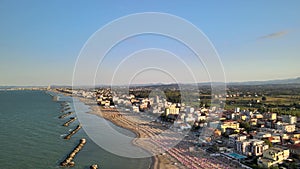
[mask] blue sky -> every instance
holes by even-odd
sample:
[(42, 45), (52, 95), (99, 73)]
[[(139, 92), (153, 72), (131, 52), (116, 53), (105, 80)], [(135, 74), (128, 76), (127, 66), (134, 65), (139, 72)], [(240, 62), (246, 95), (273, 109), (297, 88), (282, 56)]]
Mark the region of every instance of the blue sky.
[[(120, 17), (134, 13), (147, 12), (162, 12), (172, 14), (185, 19), (195, 25), (206, 34), (217, 50), (223, 64), (227, 81), (243, 81), (277, 79), (291, 78), (300, 76), (299, 64), (300, 60), (300, 13), (299, 9), (300, 1), (283, 1), (273, 0), (244, 2), (240, 1), (188, 1), (112, 1), (73, 1), (69, 0), (31, 1), (0, 0), (0, 59), (0, 85), (37, 85), (60, 84), (71, 84), (74, 66), (77, 57), (82, 47), (91, 35), (106, 24)], [(139, 42), (144, 41), (139, 47), (159, 47), (163, 49), (174, 50), (178, 49), (178, 44), (168, 42), (158, 43), (157, 37), (137, 37)], [(108, 57), (112, 60), (107, 64), (114, 64), (119, 56), (122, 51), (137, 43), (129, 43), (122, 49), (116, 51), (119, 55), (113, 55), (113, 51)], [(99, 74), (96, 79), (97, 83), (108, 83), (98, 79), (106, 79)], [(157, 79), (147, 79), (151, 82), (165, 81), (157, 76)], [(148, 83), (146, 79), (141, 78), (135, 83)], [(199, 72), (204, 68), (199, 66)]]

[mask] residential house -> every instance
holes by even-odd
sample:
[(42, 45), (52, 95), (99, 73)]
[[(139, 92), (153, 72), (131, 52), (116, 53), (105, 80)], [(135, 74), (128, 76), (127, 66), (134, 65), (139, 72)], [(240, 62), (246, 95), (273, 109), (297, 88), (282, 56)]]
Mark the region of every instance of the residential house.
[(281, 163), (284, 160), (288, 159), (290, 153), (289, 149), (285, 149), (276, 147), (273, 147), (263, 152), (263, 157), (260, 157), (257, 162), (259, 166), (263, 167), (267, 167), (268, 168), (275, 164)]

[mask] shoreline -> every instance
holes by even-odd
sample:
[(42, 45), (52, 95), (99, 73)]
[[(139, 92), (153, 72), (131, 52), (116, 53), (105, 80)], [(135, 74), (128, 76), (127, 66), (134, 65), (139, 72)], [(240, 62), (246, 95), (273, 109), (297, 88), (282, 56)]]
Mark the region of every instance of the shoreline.
[[(136, 136), (135, 140), (134, 138), (131, 143), (135, 146), (137, 146), (150, 153), (151, 153), (148, 149), (143, 146), (145, 145), (140, 145), (136, 142), (137, 138), (143, 138), (148, 137), (146, 133), (142, 131), (137, 129), (136, 126), (129, 125), (134, 123), (136, 122), (131, 121), (125, 117), (120, 113), (119, 113), (117, 109), (105, 109), (99, 106), (91, 99), (84, 98), (78, 97), (74, 97), (77, 98), (82, 102), (90, 107), (90, 111), (85, 113), (93, 114), (111, 122), (113, 124), (117, 126), (128, 130), (132, 132), (136, 135)], [(174, 169), (183, 168), (172, 164), (175, 163), (174, 160), (175, 160), (178, 166), (179, 163), (174, 159), (170, 160), (169, 157), (166, 157), (162, 155), (154, 155), (148, 158), (152, 159), (151, 160), (149, 167), (149, 169), (162, 169), (167, 168)]]
[[(170, 142), (176, 141), (177, 137), (173, 137), (173, 138), (166, 136), (161, 137), (157, 140), (151, 139), (167, 129), (165, 126), (158, 123), (152, 123), (146, 120), (138, 114), (134, 113), (130, 113), (119, 111), (115, 108), (104, 108), (96, 104), (96, 103), (93, 99), (74, 96), (71, 94), (63, 93), (55, 91), (55, 93), (59, 93), (79, 100), (81, 102), (90, 108), (85, 113), (98, 116), (110, 122), (114, 125), (124, 129), (128, 130), (136, 135), (136, 138), (132, 139), (131, 143), (135, 146), (137, 146), (154, 155), (149, 157), (150, 163), (148, 168), (153, 169), (166, 169), (164, 168), (173, 169), (200, 168), (222, 168), (226, 169), (237, 168), (239, 165), (225, 159), (221, 157), (219, 158), (212, 157), (205, 153), (190, 152), (189, 148), (194, 145), (188, 140), (180, 141), (176, 146), (170, 149), (167, 148)], [(150, 138), (145, 141), (143, 139), (136, 139), (139, 138)], [(193, 136), (189, 136), (191, 140)]]
[[(134, 134), (135, 134), (135, 138), (131, 141), (132, 145), (137, 146), (144, 150), (149, 152), (150, 153), (148, 150), (141, 146), (136, 144), (135, 140), (137, 138), (141, 138), (141, 133), (134, 129), (134, 128), (127, 126), (129, 125), (119, 123), (111, 118), (108, 117), (110, 116), (103, 116), (97, 111), (102, 110), (104, 109), (100, 107), (91, 99), (74, 96), (71, 94), (64, 93), (53, 90), (50, 90), (55, 93), (62, 94), (65, 96), (71, 97), (74, 98), (79, 99), (79, 101), (83, 103), (88, 106), (89, 106), (89, 111), (85, 113), (87, 113), (98, 116), (105, 119), (112, 123), (112, 124), (125, 129), (128, 130)], [(156, 156), (152, 156), (148, 158), (150, 159), (149, 169), (162, 169), (166, 168), (164, 164), (159, 162), (160, 161), (158, 157)], [(176, 169), (178, 168), (173, 168), (172, 166), (172, 169)], [(162, 160), (165, 161), (169, 161), (167, 160)], [(116, 110), (115, 110), (116, 112), (118, 111)]]

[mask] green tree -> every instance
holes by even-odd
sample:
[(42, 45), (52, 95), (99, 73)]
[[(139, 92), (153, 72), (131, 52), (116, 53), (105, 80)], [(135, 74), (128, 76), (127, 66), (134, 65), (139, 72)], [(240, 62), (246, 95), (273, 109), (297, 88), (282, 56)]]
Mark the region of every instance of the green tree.
[(277, 166), (272, 166), (268, 168), (272, 169), (279, 169), (279, 167)]
[(240, 125), (240, 127), (245, 128), (245, 129), (248, 133), (251, 129), (251, 126), (249, 122), (241, 122)]
[(265, 139), (264, 142), (268, 145), (270, 146), (268, 147), (273, 147), (273, 144), (267, 139)]
[(291, 169), (297, 169), (297, 165), (294, 161), (293, 163), (288, 164), (288, 168)]

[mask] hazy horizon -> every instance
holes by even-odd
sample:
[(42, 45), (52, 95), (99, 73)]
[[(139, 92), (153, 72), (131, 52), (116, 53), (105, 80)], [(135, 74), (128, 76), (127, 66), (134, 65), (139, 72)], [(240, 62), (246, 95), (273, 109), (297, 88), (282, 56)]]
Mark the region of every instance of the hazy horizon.
[[(72, 86), (72, 84), (58, 84), (52, 83), (54, 84), (49, 84), (31, 85), (0, 85), (0, 87), (9, 87), (13, 86), (14, 87), (48, 87), (49, 85), (52, 86)], [(256, 82), (264, 82), (280, 80), (292, 80), (299, 79), (300, 77), (290, 77), (292, 78), (280, 79), (274, 79), (260, 80), (242, 81), (226, 81), (226, 84), (235, 83), (239, 83)], [(132, 85), (155, 85), (159, 84), (164, 85), (168, 85), (177, 84), (175, 83), (136, 83), (138, 84), (134, 83), (136, 84), (129, 84)], [(81, 84), (83, 85), (78, 85), (79, 87), (84, 86), (90, 87), (91, 86), (110, 86), (110, 84), (101, 84), (91, 85), (87, 85)], [(203, 82), (196, 82), (200, 84), (213, 83), (223, 83), (221, 82), (214, 82), (207, 81)], [(125, 86), (128, 84), (115, 84), (115, 86)], [(195, 84), (193, 83), (177, 83), (180, 84)], [(112, 86), (114, 86), (113, 84)], [(76, 87), (75, 85), (74, 87)]]

